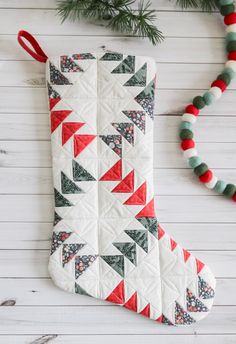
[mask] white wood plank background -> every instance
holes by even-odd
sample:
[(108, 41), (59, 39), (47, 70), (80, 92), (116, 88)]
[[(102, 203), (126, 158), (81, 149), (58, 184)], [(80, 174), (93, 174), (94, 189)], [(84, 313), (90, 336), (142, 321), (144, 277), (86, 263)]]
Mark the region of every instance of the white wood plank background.
[[(158, 11), (158, 24), (167, 39), (159, 47), (152, 47), (148, 41), (112, 33), (103, 26), (89, 23), (61, 23), (55, 12), (56, 0), (0, 0), (0, 237), (0, 344), (42, 344), (50, 342), (60, 344), (74, 344), (78, 342), (85, 344), (99, 343), (152, 344), (156, 343), (197, 344), (236, 344), (236, 209), (234, 204), (200, 186), (191, 172), (186, 166), (178, 149), (177, 129), (182, 108), (194, 96), (204, 91), (222, 68), (225, 60), (224, 43), (224, 29), (219, 14), (211, 15), (197, 11), (182, 11), (173, 5), (174, 1), (152, 0), (152, 7)], [(101, 51), (106, 49), (135, 54), (146, 54), (154, 57), (157, 63), (158, 75), (154, 141), (155, 145), (154, 174), (156, 205), (159, 218), (169, 234), (185, 247), (211, 266), (217, 278), (218, 285), (214, 309), (207, 319), (191, 327), (183, 328), (171, 328), (158, 325), (117, 307), (82, 296), (68, 294), (55, 287), (49, 279), (47, 268), (51, 234), (53, 205), (48, 117), (44, 85), (44, 66), (32, 60), (16, 43), (16, 33), (23, 28), (36, 35), (49, 56), (74, 51)], [(219, 103), (205, 110), (196, 127), (196, 136), (201, 154), (222, 178), (236, 183), (236, 83), (234, 81)]]

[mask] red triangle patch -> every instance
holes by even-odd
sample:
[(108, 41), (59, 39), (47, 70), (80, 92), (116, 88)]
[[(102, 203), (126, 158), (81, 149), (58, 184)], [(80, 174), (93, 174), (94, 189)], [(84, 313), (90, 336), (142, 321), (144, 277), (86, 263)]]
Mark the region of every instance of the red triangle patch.
[(52, 134), (55, 130), (63, 121), (72, 111), (68, 110), (60, 110), (58, 111), (52, 111), (51, 114), (51, 132)]
[(75, 132), (81, 128), (84, 124), (85, 123), (77, 122), (64, 122), (62, 125), (62, 145), (64, 145)]
[(123, 304), (124, 302), (124, 280), (122, 280), (116, 287), (112, 292), (106, 299), (106, 301), (112, 302), (118, 304)]
[(86, 134), (82, 135), (74, 135), (74, 157), (76, 157), (92, 142), (96, 136), (97, 135), (91, 135)]
[(203, 268), (204, 267), (204, 263), (202, 262), (196, 258), (196, 261), (197, 273), (201, 273), (200, 272)]
[(155, 217), (154, 202), (154, 198), (136, 215), (136, 218), (146, 217), (150, 217), (154, 218)]
[(120, 181), (122, 178), (122, 161), (121, 159), (116, 163), (100, 178), (100, 181)]
[(130, 310), (132, 310), (136, 312), (137, 312), (137, 293), (136, 291), (124, 305), (124, 307)]
[(50, 98), (49, 101), (49, 109), (52, 110), (53, 108), (61, 99), (60, 97), (56, 98)]
[(126, 205), (145, 205), (146, 203), (146, 182), (144, 182), (128, 199), (123, 203)]
[(177, 244), (171, 237), (170, 239), (171, 251), (172, 251), (176, 248)]
[(155, 320), (158, 322), (162, 323), (163, 319), (163, 315), (161, 315)]
[(140, 314), (149, 318), (150, 318), (150, 304), (147, 304), (145, 308), (140, 312)]
[(134, 191), (134, 170), (133, 170), (112, 190), (112, 192), (121, 193), (130, 193)]
[(183, 248), (184, 261), (186, 262), (190, 256), (191, 255), (190, 252), (184, 249)]
[(158, 240), (159, 240), (164, 236), (165, 232), (159, 224), (158, 225)]

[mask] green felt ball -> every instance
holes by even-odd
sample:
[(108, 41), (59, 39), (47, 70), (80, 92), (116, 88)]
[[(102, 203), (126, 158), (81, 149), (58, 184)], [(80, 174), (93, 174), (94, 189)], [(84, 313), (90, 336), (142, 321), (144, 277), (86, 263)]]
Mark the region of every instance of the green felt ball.
[(227, 185), (224, 191), (223, 190), (223, 194), (230, 198), (233, 197), (234, 193), (235, 195), (236, 190), (236, 186), (232, 184), (227, 184)]
[(187, 129), (191, 130), (192, 131), (193, 130), (193, 126), (192, 123), (183, 121), (183, 123), (182, 121), (179, 127), (180, 130)]
[(229, 74), (222, 72), (224, 73), (222, 73), (216, 77), (218, 78), (216, 79), (224, 81), (226, 85), (229, 85), (231, 81), (231, 79), (229, 75)]
[(192, 139), (194, 135), (192, 131), (188, 129), (183, 129), (182, 131), (181, 129), (179, 136), (181, 140)]
[(221, 6), (232, 4), (234, 3), (234, 0), (218, 0), (218, 5)]
[(232, 80), (235, 76), (236, 72), (231, 68), (230, 67), (226, 67), (225, 69), (224, 67), (223, 73), (225, 73), (229, 75), (231, 79)]
[(227, 47), (227, 51), (230, 52), (236, 51), (236, 41), (230, 41), (229, 43), (228, 41)]
[(234, 12), (235, 11), (235, 7), (234, 4), (227, 4), (229, 5), (224, 5), (220, 7), (220, 13), (224, 16), (226, 16)]
[(201, 158), (197, 156), (192, 156), (194, 157), (189, 158), (188, 163), (190, 167), (194, 169), (195, 168), (201, 164), (202, 162)]
[(235, 41), (236, 39), (236, 32), (229, 32), (228, 34), (227, 32), (226, 38), (226, 42), (233, 41)]
[(200, 165), (194, 168), (194, 172), (197, 176), (201, 176), (202, 175), (206, 172), (207, 172), (209, 168), (208, 167), (205, 163), (201, 163)]
[(193, 100), (193, 105), (199, 109), (200, 109), (204, 108), (206, 104), (205, 103), (204, 98), (201, 96), (196, 96)]
[(223, 193), (226, 187), (226, 183), (224, 181), (220, 180), (218, 180), (214, 188), (215, 191), (221, 194)]
[(210, 105), (212, 104), (215, 99), (215, 97), (211, 92), (207, 91), (203, 96), (205, 104), (209, 106)]

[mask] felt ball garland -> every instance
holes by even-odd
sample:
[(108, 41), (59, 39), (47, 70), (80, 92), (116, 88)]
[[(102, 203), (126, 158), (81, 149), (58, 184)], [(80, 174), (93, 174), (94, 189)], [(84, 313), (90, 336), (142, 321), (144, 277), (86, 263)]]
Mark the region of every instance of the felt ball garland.
[(226, 196), (236, 202), (236, 185), (224, 182), (216, 177), (211, 169), (202, 160), (198, 155), (194, 139), (193, 124), (195, 123), (200, 112), (205, 106), (209, 106), (216, 100), (220, 98), (236, 74), (236, 16), (234, 0), (218, 0), (218, 5), (220, 12), (224, 17), (224, 22), (226, 26), (226, 49), (228, 53), (228, 60), (225, 65), (224, 69), (211, 84), (211, 88), (201, 96), (199, 95), (194, 98), (191, 104), (186, 106), (179, 129), (179, 136), (181, 140), (181, 147), (188, 162), (188, 165), (191, 167), (201, 183), (205, 184), (207, 188), (212, 189), (218, 193)]

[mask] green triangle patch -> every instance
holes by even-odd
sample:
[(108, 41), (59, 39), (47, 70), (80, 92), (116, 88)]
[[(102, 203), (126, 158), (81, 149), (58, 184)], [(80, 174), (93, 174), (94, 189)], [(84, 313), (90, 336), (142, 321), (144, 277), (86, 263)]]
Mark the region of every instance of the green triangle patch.
[(148, 251), (148, 234), (146, 230), (125, 230), (126, 234), (130, 236), (147, 254)]
[(146, 115), (145, 111), (141, 111), (129, 110), (127, 111), (121, 111), (138, 127), (144, 134), (145, 132), (145, 115)]
[(132, 145), (134, 144), (134, 124), (130, 123), (111, 123), (114, 128)]
[(88, 296), (92, 296), (86, 292), (78, 283), (75, 283), (75, 293), (78, 294)]
[(146, 85), (147, 67), (147, 63), (145, 63), (128, 81), (123, 85), (126, 86), (136, 86), (145, 87)]
[(154, 106), (154, 102), (155, 84), (155, 79), (153, 79), (142, 92), (138, 94), (135, 98), (136, 102), (142, 106), (142, 107), (150, 117), (152, 119), (154, 119), (153, 114)]
[(55, 189), (54, 188), (54, 193), (55, 207), (66, 207), (73, 206), (73, 204), (68, 200), (60, 193)]
[(135, 243), (131, 243), (127, 242), (128, 243), (113, 243), (114, 246), (128, 259), (136, 266), (136, 247)]
[(119, 274), (123, 277), (124, 277), (124, 256), (122, 255), (110, 255), (108, 256), (101, 256), (102, 259), (112, 268)]
[(50, 69), (50, 80), (51, 84), (56, 85), (71, 85), (72, 83), (57, 69), (56, 68), (53, 64), (50, 63), (49, 67)]
[(58, 225), (56, 224), (59, 223), (62, 219), (55, 211), (54, 213), (54, 226)]
[(153, 235), (157, 238), (158, 228), (158, 222), (156, 218), (146, 217), (140, 217), (142, 218), (137, 218), (138, 221)]
[(122, 60), (123, 56), (123, 54), (117, 53), (105, 53), (100, 59), (100, 60), (109, 61), (118, 61)]
[(85, 192), (72, 181), (62, 172), (61, 173), (61, 189), (63, 194), (72, 194), (79, 193), (83, 193)]
[(77, 162), (74, 160), (72, 161), (73, 179), (75, 181), (95, 181), (96, 179), (84, 168)]
[(111, 73), (115, 73), (119, 74), (120, 73), (127, 74), (131, 74), (135, 72), (135, 56), (128, 55)]

